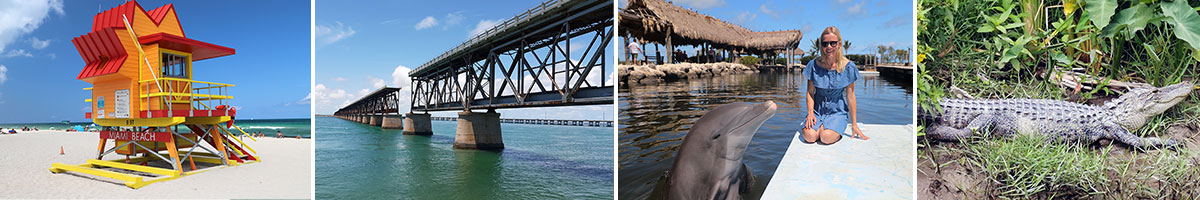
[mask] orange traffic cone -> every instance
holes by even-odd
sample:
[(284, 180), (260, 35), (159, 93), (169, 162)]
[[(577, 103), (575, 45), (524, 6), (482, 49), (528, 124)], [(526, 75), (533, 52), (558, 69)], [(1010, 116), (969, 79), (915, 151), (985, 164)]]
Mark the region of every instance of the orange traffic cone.
[(63, 148), (64, 147), (60, 145), (60, 155), (65, 155), (65, 153)]

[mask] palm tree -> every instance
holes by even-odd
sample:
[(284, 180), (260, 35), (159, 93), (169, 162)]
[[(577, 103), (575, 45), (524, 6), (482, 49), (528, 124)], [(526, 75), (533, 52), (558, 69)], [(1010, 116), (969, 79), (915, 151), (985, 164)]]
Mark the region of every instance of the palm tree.
[(815, 39), (813, 40), (812, 41), (812, 47), (811, 45), (812, 50), (810, 52), (814, 53), (813, 54), (813, 55), (817, 55), (817, 52), (819, 52), (821, 47), (820, 41), (816, 39)]
[(848, 51), (851, 46), (851, 42), (849, 40), (845, 40), (844, 39), (843, 44), (844, 51)]

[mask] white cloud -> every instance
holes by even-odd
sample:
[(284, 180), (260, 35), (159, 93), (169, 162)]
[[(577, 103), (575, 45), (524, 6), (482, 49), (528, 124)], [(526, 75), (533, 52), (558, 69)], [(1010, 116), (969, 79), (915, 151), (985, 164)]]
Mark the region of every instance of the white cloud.
[(470, 31), (469, 32), (469, 36), (467, 37), (474, 37), (480, 34), (481, 34), (491, 28), (500, 23), (500, 20), (481, 20), (476, 26), (475, 28)]
[(369, 83), (371, 83), (373, 88), (371, 89), (377, 89), (386, 86), (386, 82), (382, 79), (370, 76), (367, 76), (367, 79)]
[(341, 76), (337, 77), (334, 77), (332, 80), (339, 82), (342, 82), (346, 80), (344, 77), (340, 77)]
[(313, 96), (313, 94), (311, 91), (307, 96), (295, 102), (290, 102), (285, 104), (285, 106), (298, 105), (307, 105), (311, 104), (311, 100)]
[(31, 46), (35, 49), (43, 49), (49, 46), (49, 45), (51, 41), (49, 40), (40, 40), (36, 37), (34, 37), (30, 39), (31, 43)]
[(850, 0), (835, 0), (836, 2), (840, 4), (850, 2)]
[(356, 32), (352, 27), (346, 26), (340, 22), (336, 22), (331, 25), (317, 25), (317, 40), (320, 45), (326, 45), (331, 44), (336, 42), (353, 36)]
[(410, 89), (411, 79), (408, 75), (411, 71), (411, 69), (403, 65), (399, 65), (393, 70), (392, 77), (392, 82), (394, 86), (401, 87), (404, 89)]
[(318, 84), (314, 87), (313, 92), (315, 96), (315, 101), (319, 104), (327, 104), (335, 100), (339, 100), (349, 98), (353, 96), (342, 89), (334, 89), (328, 88), (323, 84)]
[(706, 9), (708, 8), (724, 6), (725, 4), (724, 0), (675, 0), (674, 2), (677, 4), (687, 5), (687, 7), (698, 9)]
[(6, 66), (2, 65), (0, 65), (0, 84), (2, 84), (7, 81), (7, 74), (8, 70)]
[(427, 16), (415, 25), (414, 26), (415, 30), (420, 30), (436, 26), (440, 23), (432, 16)]
[(864, 9), (865, 1), (860, 1), (862, 2), (857, 3), (852, 6), (848, 7), (846, 11), (846, 15), (851, 16), (859, 15), (862, 14), (866, 13), (866, 10)]
[(911, 16), (906, 16), (900, 15), (902, 16), (897, 16), (884, 23), (883, 27), (885, 28), (900, 27), (911, 27), (912, 23), (912, 19)]
[(56, 59), (57, 57), (56, 53), (51, 53), (47, 54), (47, 56), (48, 57), (52, 60)]
[(357, 94), (359, 98), (363, 97), (370, 93), (371, 91), (372, 90), (365, 89), (361, 89), (355, 94)]
[(15, 57), (19, 56), (28, 57), (33, 57), (33, 55), (31, 53), (27, 52), (23, 49), (18, 49), (15, 51), (8, 51), (4, 53), (0, 57)]
[(757, 14), (754, 14), (747, 11), (743, 12), (737, 16), (735, 18), (733, 21), (738, 24), (740, 24), (744, 26), (748, 26), (750, 21), (751, 22), (753, 21), (757, 18)]
[(443, 30), (451, 26), (457, 25), (461, 23), (465, 18), (461, 13), (463, 12), (461, 11), (457, 12), (449, 13), (445, 16), (445, 25), (443, 26)]
[(769, 9), (767, 5), (768, 4), (762, 4), (760, 7), (760, 11), (763, 12), (763, 13), (773, 17), (774, 18), (778, 18), (779, 16), (778, 12)]
[(306, 97), (301, 99), (301, 100), (297, 102), (297, 104), (306, 105), (310, 104), (311, 102), (312, 96), (313, 98), (313, 94), (311, 91)]
[(31, 32), (37, 29), (45, 20), (51, 11), (59, 15), (63, 15), (63, 4), (61, 0), (20, 0), (16, 1), (7, 1), (0, 6), (0, 52), (4, 52), (7, 45), (17, 40), (20, 36)]

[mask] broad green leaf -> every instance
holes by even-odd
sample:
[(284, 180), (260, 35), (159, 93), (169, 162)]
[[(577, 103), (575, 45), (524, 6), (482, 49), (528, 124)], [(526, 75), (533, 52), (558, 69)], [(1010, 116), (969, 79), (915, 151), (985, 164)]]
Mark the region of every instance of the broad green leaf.
[(1053, 52), (1052, 57), (1052, 58), (1062, 66), (1070, 66), (1072, 62), (1071, 58), (1070, 58), (1061, 52)]
[(977, 32), (981, 33), (985, 33), (995, 31), (995, 28), (990, 24), (982, 24), (977, 30)]
[(1091, 17), (1089, 18), (1098, 29), (1102, 29), (1109, 24), (1113, 15), (1115, 14), (1117, 6), (1117, 0), (1085, 0), (1085, 10), (1090, 13)]
[(1173, 29), (1176, 37), (1187, 42), (1194, 50), (1200, 50), (1200, 15), (1190, 6), (1183, 0), (1178, 0), (1171, 2), (1164, 2), (1160, 4), (1164, 14), (1170, 18), (1165, 21), (1173, 26)]
[(1152, 17), (1153, 11), (1144, 4), (1139, 3), (1134, 6), (1125, 9), (1119, 12), (1113, 19), (1112, 23), (1105, 27), (1101, 32), (1101, 37), (1111, 37), (1118, 32), (1122, 31), (1126, 32), (1126, 36), (1132, 37), (1136, 32), (1144, 29)]

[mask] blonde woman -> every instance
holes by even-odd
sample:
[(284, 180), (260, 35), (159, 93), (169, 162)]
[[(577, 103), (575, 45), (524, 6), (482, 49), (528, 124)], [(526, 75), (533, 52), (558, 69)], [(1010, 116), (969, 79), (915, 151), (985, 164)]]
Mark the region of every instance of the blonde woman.
[[(861, 77), (855, 64), (845, 57), (842, 46), (842, 39), (840, 33), (836, 27), (830, 26), (823, 31), (819, 38), (820, 42), (820, 56), (810, 61), (803, 70), (803, 74), (808, 81), (806, 93), (807, 113), (803, 129), (799, 132), (806, 143), (819, 142), (826, 145), (835, 143), (845, 136), (866, 140), (870, 139), (864, 135), (857, 125), (856, 106), (856, 98), (854, 92), (854, 82)], [(851, 128), (853, 134), (847, 134), (845, 130), (848, 124)]]

